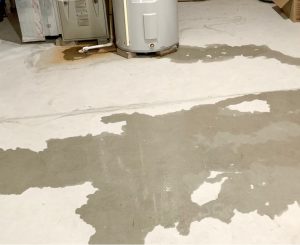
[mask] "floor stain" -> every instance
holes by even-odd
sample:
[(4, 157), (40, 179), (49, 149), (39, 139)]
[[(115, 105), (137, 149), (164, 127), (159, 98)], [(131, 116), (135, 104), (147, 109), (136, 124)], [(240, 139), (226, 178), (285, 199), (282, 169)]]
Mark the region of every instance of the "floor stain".
[[(224, 44), (212, 44), (205, 47), (189, 46), (180, 46), (177, 52), (162, 57), (169, 59), (173, 62), (178, 63), (194, 63), (201, 61), (204, 63), (226, 61), (240, 56), (251, 59), (261, 57), (268, 59), (274, 59), (284, 64), (296, 66), (300, 66), (300, 58), (287, 55), (275, 50), (270, 49), (268, 46), (262, 45), (261, 46), (255, 45), (231, 46)], [(47, 50), (38, 52), (39, 57), (35, 65), (29, 65), (29, 67), (35, 67), (42, 70), (56, 65), (67, 64), (74, 64), (83, 65), (79, 62), (89, 62), (94, 65), (96, 61), (111, 62), (112, 55), (111, 52), (115, 54), (116, 48), (112, 47), (105, 48), (98, 50), (91, 50), (85, 54), (78, 53), (82, 46), (74, 46), (72, 47), (54, 47)], [(139, 55), (139, 58), (154, 58), (153, 54), (149, 54), (147, 55)], [(27, 61), (28, 64), (33, 63), (33, 57), (29, 57)], [(161, 56), (157, 58), (161, 60)]]
[(205, 47), (187, 46), (180, 46), (178, 52), (167, 56), (172, 62), (181, 63), (194, 63), (200, 61), (205, 63), (221, 61), (229, 60), (239, 56), (242, 56), (248, 58), (252, 58), (263, 57), (267, 59), (275, 59), (284, 64), (292, 65), (296, 66), (300, 66), (300, 58), (287, 55), (275, 50), (270, 49), (268, 46), (262, 45), (261, 46), (255, 45), (232, 46), (224, 44), (212, 44)]
[(115, 51), (115, 48), (113, 48), (97, 49), (91, 50), (86, 53), (82, 53), (78, 52), (83, 48), (81, 47), (73, 47), (63, 50), (64, 57), (63, 55), (64, 60), (69, 61), (74, 61), (88, 58), (94, 55), (102, 55), (108, 52), (112, 52)]
[(77, 63), (83, 61), (88, 61), (95, 62), (96, 60), (100, 60), (106, 58), (110, 53), (115, 51), (117, 49), (114, 47), (107, 47), (107, 48), (91, 50), (86, 53), (79, 53), (79, 50), (81, 50), (83, 46), (73, 46), (69, 47), (54, 47), (49, 49), (45, 51), (39, 52), (39, 58), (35, 66), (41, 69), (46, 68), (50, 66), (62, 64), (74, 63), (75, 62)]
[[(178, 231), (184, 235), (188, 235), (191, 222), (201, 220), (206, 217), (213, 217), (229, 224), (234, 214), (234, 209), (245, 214), (257, 210), (258, 214), (266, 215), (272, 218), (283, 213), (289, 205), (300, 201), (300, 90), (265, 93), (224, 100), (213, 105), (201, 105), (188, 110), (153, 117), (142, 114), (118, 114), (102, 118), (103, 123), (127, 122), (122, 135), (106, 133), (96, 136), (74, 137), (61, 140), (49, 140), (47, 149), (38, 153), (27, 149), (0, 150), (0, 194), (20, 194), (32, 187), (62, 187), (81, 184), (90, 181), (99, 191), (89, 197), (88, 203), (76, 211), (82, 219), (97, 230), (90, 240), (90, 244), (142, 244), (146, 235), (158, 225), (168, 228), (177, 226)], [(200, 206), (192, 202), (191, 195), (204, 182), (218, 182), (224, 178), (228, 179), (223, 184), (218, 199)], [(270, 105), (270, 112), (258, 112), (254, 113), (242, 112), (226, 109), (231, 105), (254, 100), (264, 100)], [(212, 179), (208, 179), (212, 170), (224, 173)]]

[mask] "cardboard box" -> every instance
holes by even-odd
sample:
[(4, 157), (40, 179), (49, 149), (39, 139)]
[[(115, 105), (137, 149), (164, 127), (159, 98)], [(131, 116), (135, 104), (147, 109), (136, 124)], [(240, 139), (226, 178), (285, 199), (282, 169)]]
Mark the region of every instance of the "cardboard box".
[(288, 17), (293, 21), (295, 22), (300, 21), (300, 0), (274, 0), (275, 4), (280, 8), (282, 9), (282, 10), (285, 14)]

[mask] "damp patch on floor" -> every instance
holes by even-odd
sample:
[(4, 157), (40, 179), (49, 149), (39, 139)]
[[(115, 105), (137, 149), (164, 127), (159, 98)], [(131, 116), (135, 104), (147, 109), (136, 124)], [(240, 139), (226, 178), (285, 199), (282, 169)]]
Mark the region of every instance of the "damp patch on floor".
[(46, 69), (50, 67), (54, 67), (58, 65), (70, 64), (77, 65), (83, 65), (83, 62), (88, 65), (92, 63), (99, 62), (109, 62), (114, 57), (113, 53), (116, 51), (116, 47), (107, 47), (107, 48), (91, 50), (86, 53), (82, 53), (78, 52), (85, 46), (55, 46), (44, 50), (37, 51), (37, 52), (31, 56), (27, 58), (26, 63), (31, 64), (28, 66), (34, 67), (40, 70)]
[[(160, 57), (153, 54), (146, 54), (139, 56), (143, 58), (147, 58), (168, 59), (176, 63), (195, 63), (200, 61), (204, 63), (218, 62), (230, 60), (238, 57), (242, 57), (250, 59), (258, 58), (262, 58), (275, 60), (283, 64), (300, 67), (300, 58), (287, 55), (279, 51), (272, 49), (265, 45), (256, 45), (252, 44), (239, 46), (232, 46), (225, 44), (210, 44), (203, 47), (181, 45), (177, 52)], [(60, 47), (58, 46), (49, 48), (46, 50), (38, 51), (27, 58), (26, 63), (31, 67), (33, 66), (39, 70), (43, 70), (53, 66), (66, 64), (75, 66), (84, 64), (89, 65), (93, 65), (105, 62), (119, 61), (124, 59), (115, 54), (116, 49), (115, 47), (111, 47), (100, 49), (91, 50), (86, 53), (79, 53), (83, 46)]]
[(200, 61), (204, 63), (217, 62), (233, 59), (240, 56), (251, 59), (261, 57), (267, 59), (273, 59), (278, 61), (283, 64), (286, 64), (296, 66), (300, 66), (300, 58), (287, 55), (279, 51), (272, 49), (265, 45), (256, 45), (252, 44), (239, 46), (232, 46), (225, 44), (210, 44), (203, 47), (192, 46), (182, 45), (178, 50), (178, 52), (171, 54), (167, 56), (172, 62), (179, 63), (194, 63)]
[[(249, 95), (224, 100), (213, 104), (196, 106), (190, 109), (156, 116), (138, 113), (128, 114), (116, 114), (102, 118), (102, 123), (111, 124), (124, 122), (123, 131), (120, 135), (107, 132), (94, 136), (90, 135), (63, 139), (52, 139), (47, 142), (47, 149), (37, 152), (28, 149), (0, 150), (0, 195), (19, 195), (31, 188), (60, 188), (89, 182), (100, 191), (88, 196), (88, 203), (75, 210), (83, 221), (94, 227), (96, 233), (90, 237), (90, 244), (125, 244), (144, 244), (146, 236), (158, 226), (168, 229), (174, 227), (181, 236), (189, 235), (192, 223), (200, 223), (208, 219), (227, 224), (234, 222), (235, 213), (248, 214), (255, 212), (256, 217), (265, 216), (271, 221), (287, 212), (289, 205), (300, 203), (300, 99), (300, 90), (294, 91), (283, 91)], [(206, 182), (213, 184), (222, 183), (217, 190), (219, 196), (198, 204), (192, 201), (191, 195)], [(270, 112), (250, 113), (232, 111), (227, 107), (255, 100), (265, 101), (270, 107)]]

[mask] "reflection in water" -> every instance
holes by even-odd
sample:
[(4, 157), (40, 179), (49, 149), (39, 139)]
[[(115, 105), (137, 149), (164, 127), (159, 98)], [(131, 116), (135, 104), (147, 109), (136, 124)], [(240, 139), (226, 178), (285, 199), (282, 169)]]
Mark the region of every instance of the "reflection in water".
[[(234, 210), (245, 213), (257, 210), (258, 214), (267, 215), (272, 218), (286, 210), (288, 205), (300, 200), (300, 113), (300, 91), (266, 93), (225, 100), (214, 105), (205, 105), (197, 106), (187, 111), (176, 112), (154, 117), (136, 113), (132, 115), (120, 114), (102, 118), (104, 123), (126, 122), (123, 135), (117, 135), (106, 133), (96, 136), (77, 137), (60, 140), (49, 140), (47, 149), (41, 152), (35, 152), (24, 149), (0, 151), (0, 194), (19, 194), (32, 187), (61, 187), (80, 184), (90, 180), (99, 191), (89, 197), (87, 205), (77, 210), (83, 220), (95, 227), (96, 233), (91, 238), (90, 243), (143, 243), (148, 232), (158, 225), (170, 228), (179, 222), (177, 228), (181, 234), (188, 234), (191, 222), (208, 217), (214, 217), (229, 224), (234, 214)], [(223, 185), (218, 199), (199, 206), (191, 201), (191, 195), (204, 181), (217, 182), (226, 177), (226, 181)], [(227, 106), (257, 99), (266, 101), (270, 106), (270, 113), (248, 113), (229, 110)], [(218, 171), (224, 173), (209, 180), (210, 171)]]

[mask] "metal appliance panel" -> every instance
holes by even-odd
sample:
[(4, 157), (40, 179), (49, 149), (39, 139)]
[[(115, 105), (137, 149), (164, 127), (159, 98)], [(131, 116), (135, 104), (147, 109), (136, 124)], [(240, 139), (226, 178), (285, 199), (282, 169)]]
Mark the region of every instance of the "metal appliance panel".
[(43, 25), (39, 0), (16, 0), (16, 4), (22, 35), (22, 41), (24, 42), (28, 42), (41, 41), (45, 40)]
[(61, 22), (62, 29), (63, 39), (67, 41), (74, 40), (83, 40), (100, 39), (107, 40), (109, 37), (107, 16), (106, 9), (106, 5), (104, 0), (58, 0), (58, 4)]
[(61, 34), (60, 22), (59, 19), (56, 0), (16, 0), (16, 6), (20, 23), (21, 30), (22, 34), (22, 42), (28, 42), (41, 41), (45, 40), (45, 36), (57, 36)]
[(43, 21), (44, 35), (47, 36), (57, 36), (61, 34), (60, 20), (59, 17), (57, 4), (57, 0), (39, 0), (41, 8), (41, 13)]

